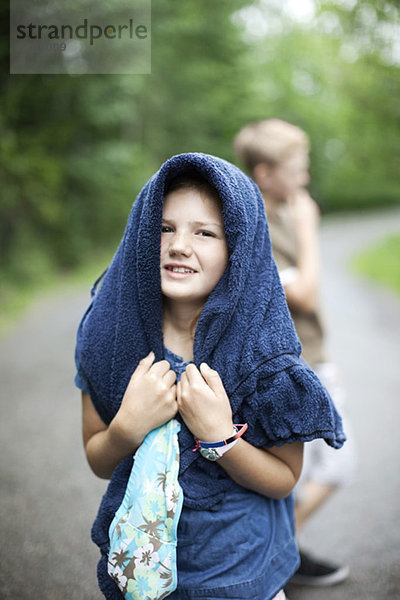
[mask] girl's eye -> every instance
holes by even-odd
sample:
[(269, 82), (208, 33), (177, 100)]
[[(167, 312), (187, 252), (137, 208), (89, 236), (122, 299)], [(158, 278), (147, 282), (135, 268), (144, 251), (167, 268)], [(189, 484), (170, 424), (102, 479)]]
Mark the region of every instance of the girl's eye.
[(163, 224), (161, 231), (163, 233), (168, 233), (172, 232), (172, 228), (170, 226), (164, 225)]
[(203, 230), (198, 232), (198, 235), (206, 237), (216, 237), (214, 233), (209, 231), (205, 231)]

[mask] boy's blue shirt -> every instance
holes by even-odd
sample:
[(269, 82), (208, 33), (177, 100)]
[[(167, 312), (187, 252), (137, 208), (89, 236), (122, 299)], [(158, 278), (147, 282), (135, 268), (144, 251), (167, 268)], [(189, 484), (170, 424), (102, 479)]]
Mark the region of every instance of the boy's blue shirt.
[[(203, 360), (219, 373), (231, 402), (235, 422), (247, 422), (249, 426), (244, 438), (257, 447), (267, 447), (322, 437), (333, 447), (340, 448), (345, 439), (340, 418), (330, 398), (314, 373), (299, 357), (301, 349), (288, 308), (272, 254), (263, 200), (255, 183), (232, 164), (219, 158), (199, 153), (177, 155), (168, 160), (143, 188), (133, 205), (124, 235), (113, 259), (79, 326), (76, 350), (78, 378), (86, 382), (94, 405), (103, 421), (108, 424), (117, 412), (129, 380), (140, 359), (153, 350), (158, 361), (164, 358), (162, 327), (162, 301), (160, 281), (160, 243), (163, 202), (166, 182), (189, 167), (197, 170), (217, 189), (222, 201), (225, 233), (230, 253), (228, 268), (205, 304), (196, 329), (194, 344), (194, 362), (198, 367)], [(194, 437), (183, 423), (179, 437), (181, 453), (180, 478), (187, 506), (200, 509), (209, 508), (218, 502), (232, 485), (232, 480), (218, 464), (207, 461), (193, 450)], [(96, 543), (106, 543), (108, 525), (122, 498), (132, 462), (128, 457), (115, 470), (94, 527)]]

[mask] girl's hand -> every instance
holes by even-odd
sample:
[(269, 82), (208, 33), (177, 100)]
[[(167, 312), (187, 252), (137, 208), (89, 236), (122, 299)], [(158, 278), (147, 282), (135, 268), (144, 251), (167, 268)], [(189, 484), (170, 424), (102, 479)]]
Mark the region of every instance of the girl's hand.
[(150, 352), (147, 356), (140, 361), (131, 378), (127, 387), (118, 411), (110, 425), (110, 433), (117, 443), (126, 445), (131, 444), (133, 448), (138, 447), (149, 432), (153, 429), (163, 424), (176, 415), (178, 409), (176, 399), (175, 372), (170, 369), (170, 364), (165, 360), (154, 363), (154, 353)]
[(177, 399), (178, 409), (185, 423), (195, 437), (202, 441), (209, 442), (222, 440), (231, 436), (233, 431), (232, 413), (230, 402), (218, 373), (210, 368), (206, 363), (201, 363), (200, 372), (194, 364), (189, 364), (177, 385)]

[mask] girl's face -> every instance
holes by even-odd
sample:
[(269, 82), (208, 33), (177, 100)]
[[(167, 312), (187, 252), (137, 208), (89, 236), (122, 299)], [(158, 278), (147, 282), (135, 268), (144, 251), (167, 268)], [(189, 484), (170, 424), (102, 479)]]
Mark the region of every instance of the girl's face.
[(165, 198), (163, 212), (161, 242), (161, 286), (163, 295), (173, 301), (203, 305), (223, 274), (228, 263), (228, 249), (225, 237), (221, 212), (218, 202), (211, 196), (194, 188), (183, 188), (170, 192)]

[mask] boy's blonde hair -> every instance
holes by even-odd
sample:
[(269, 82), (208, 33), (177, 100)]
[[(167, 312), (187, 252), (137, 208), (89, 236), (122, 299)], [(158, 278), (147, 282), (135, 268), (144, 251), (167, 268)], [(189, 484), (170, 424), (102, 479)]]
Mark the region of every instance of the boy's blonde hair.
[(262, 120), (251, 123), (242, 128), (236, 136), (233, 143), (234, 149), (237, 155), (251, 173), (259, 163), (266, 163), (272, 166), (277, 165), (295, 150), (301, 148), (308, 152), (309, 150), (309, 140), (305, 132), (301, 129), (294, 125), (276, 118)]

